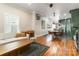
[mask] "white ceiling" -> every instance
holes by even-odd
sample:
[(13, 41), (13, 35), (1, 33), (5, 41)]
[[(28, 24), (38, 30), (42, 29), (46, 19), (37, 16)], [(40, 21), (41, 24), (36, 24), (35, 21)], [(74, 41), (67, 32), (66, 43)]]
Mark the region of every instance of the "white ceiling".
[(15, 7), (21, 9), (25, 11), (27, 10), (31, 12), (33, 11), (37, 11), (35, 12), (38, 13), (42, 16), (51, 16), (49, 15), (54, 14), (52, 13), (58, 11), (60, 14), (60, 18), (63, 18), (65, 13), (66, 14), (68, 14), (65, 16), (70, 17), (69, 11), (72, 9), (74, 9), (79, 8), (79, 3), (52, 3), (54, 4), (52, 8), (49, 7), (49, 3), (34, 3), (30, 4), (26, 3), (11, 3), (7, 4), (7, 5)]

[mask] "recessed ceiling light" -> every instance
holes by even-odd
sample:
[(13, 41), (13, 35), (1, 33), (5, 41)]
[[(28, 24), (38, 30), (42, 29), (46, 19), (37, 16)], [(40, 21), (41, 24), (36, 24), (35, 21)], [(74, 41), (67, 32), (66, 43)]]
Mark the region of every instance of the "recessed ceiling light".
[(65, 17), (67, 14), (64, 14)]

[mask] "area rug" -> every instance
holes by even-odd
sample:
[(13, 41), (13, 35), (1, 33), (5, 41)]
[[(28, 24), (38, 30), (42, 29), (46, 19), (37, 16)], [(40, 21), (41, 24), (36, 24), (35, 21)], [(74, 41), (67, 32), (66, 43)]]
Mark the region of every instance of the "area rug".
[(35, 42), (31, 43), (27, 48), (29, 49), (20, 55), (21, 56), (43, 56), (43, 54), (47, 51), (49, 47), (47, 46), (45, 46)]

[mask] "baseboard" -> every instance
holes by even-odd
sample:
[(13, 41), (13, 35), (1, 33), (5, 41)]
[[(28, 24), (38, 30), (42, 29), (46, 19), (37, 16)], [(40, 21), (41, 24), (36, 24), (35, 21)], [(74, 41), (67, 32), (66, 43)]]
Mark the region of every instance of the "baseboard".
[(47, 35), (47, 32), (46, 34), (36, 35), (36, 38), (39, 37)]

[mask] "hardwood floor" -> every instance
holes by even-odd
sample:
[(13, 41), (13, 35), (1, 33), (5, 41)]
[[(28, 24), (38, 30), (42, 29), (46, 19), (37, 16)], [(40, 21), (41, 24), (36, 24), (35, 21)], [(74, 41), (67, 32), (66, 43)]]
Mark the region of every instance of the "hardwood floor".
[[(48, 35), (46, 36), (42, 36), (37, 38), (37, 40), (35, 40), (36, 42), (41, 44), (44, 45), (48, 46), (49, 48), (44, 54), (44, 56), (79, 56), (79, 52), (78, 54), (75, 46), (75, 41), (71, 39), (61, 38), (62, 37), (58, 38), (55, 38), (53, 39), (52, 35)], [(7, 55), (12, 56), (17, 55), (27, 49), (26, 48), (27, 45), (32, 43), (33, 41), (25, 39), (23, 40), (22, 40), (11, 43), (0, 46), (0, 55), (6, 55), (7, 52)], [(7, 49), (7, 47), (8, 47), (8, 48)]]
[(11, 42), (1, 45), (0, 46), (0, 56), (17, 56), (22, 53), (28, 48), (26, 48), (30, 43), (31, 45), (32, 41), (27, 39), (21, 39), (23, 40), (19, 40)]
[(46, 52), (44, 55), (45, 56), (78, 56), (79, 54), (77, 52), (75, 47), (74, 40), (68, 39), (64, 39), (58, 38), (52, 39), (52, 36), (50, 35), (46, 36), (42, 36), (37, 38), (36, 42), (38, 42), (39, 43), (50, 47)]

